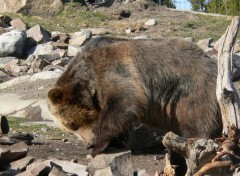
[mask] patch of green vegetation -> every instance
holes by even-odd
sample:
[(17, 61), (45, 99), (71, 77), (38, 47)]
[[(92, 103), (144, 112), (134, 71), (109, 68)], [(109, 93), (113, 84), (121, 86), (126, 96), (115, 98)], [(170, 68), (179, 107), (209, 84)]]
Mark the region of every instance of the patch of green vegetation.
[(27, 121), (26, 119), (13, 117), (8, 117), (9, 126), (11, 130), (10, 132), (13, 131), (19, 132), (23, 132), (27, 133), (34, 134), (34, 133), (40, 135), (38, 134), (49, 136), (52, 138), (61, 138), (63, 135), (68, 138), (74, 138), (71, 135), (64, 132), (58, 128), (50, 127), (44, 124), (32, 124), (30, 125), (26, 123)]
[(196, 14), (195, 17), (195, 19), (191, 20), (186, 20), (180, 28), (180, 31), (188, 33), (189, 36), (193, 37), (197, 40), (205, 38), (213, 38), (215, 41), (219, 39), (224, 33), (228, 25), (230, 25), (231, 21), (231, 19), (227, 19), (229, 18), (218, 16), (220, 17), (215, 16), (211, 16)]
[(56, 16), (47, 18), (45, 18), (34, 16), (24, 16), (20, 14), (7, 14), (14, 18), (18, 17), (22, 19), (31, 27), (35, 25), (39, 24), (44, 28), (49, 31), (53, 31), (72, 32), (78, 31), (82, 28), (86, 26), (91, 27), (97, 27), (103, 22), (109, 19), (108, 18), (108, 17), (102, 13), (88, 10), (87, 9), (82, 7), (81, 3), (73, 2), (75, 3), (66, 3), (61, 13)]

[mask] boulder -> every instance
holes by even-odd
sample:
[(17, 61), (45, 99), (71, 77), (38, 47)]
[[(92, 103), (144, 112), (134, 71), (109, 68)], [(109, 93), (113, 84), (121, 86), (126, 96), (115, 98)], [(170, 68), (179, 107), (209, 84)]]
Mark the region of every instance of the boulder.
[(27, 29), (27, 34), (28, 42), (30, 43), (29, 46), (32, 46), (38, 44), (45, 43), (51, 40), (50, 35), (50, 34), (39, 25), (36, 25), (34, 26), (28, 30)]
[(22, 142), (18, 143), (12, 145), (7, 148), (0, 148), (0, 162), (1, 164), (5, 164), (10, 162), (15, 161), (22, 158), (26, 157), (26, 156), (28, 152), (28, 148), (27, 144), (26, 144)]
[(110, 167), (110, 169), (111, 170), (107, 169), (104, 171), (113, 175), (117, 175), (132, 176), (133, 174), (133, 169), (131, 159), (131, 152), (129, 151), (124, 151), (126, 152), (122, 152), (107, 154), (102, 154), (98, 155), (92, 159), (88, 165), (87, 171), (88, 171), (92, 174), (97, 174), (98, 172), (96, 173), (97, 170), (101, 170)]
[(26, 31), (27, 29), (27, 24), (22, 20), (18, 18), (13, 20), (9, 23), (13, 26), (11, 27), (15, 27), (13, 28), (18, 29)]
[(61, 10), (63, 6), (63, 4), (61, 0), (42, 0), (38, 1), (28, 0), (0, 0), (0, 13), (21, 13), (27, 15), (31, 15), (50, 16), (58, 14)]
[(21, 57), (23, 53), (26, 39), (27, 37), (26, 32), (21, 30), (15, 30), (8, 32), (1, 35), (0, 38), (0, 57), (11, 56)]

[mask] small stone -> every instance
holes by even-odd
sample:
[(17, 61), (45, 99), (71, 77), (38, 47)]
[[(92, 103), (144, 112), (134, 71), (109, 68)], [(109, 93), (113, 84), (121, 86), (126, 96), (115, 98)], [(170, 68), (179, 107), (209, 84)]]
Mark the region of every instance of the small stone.
[(68, 47), (67, 56), (72, 57), (76, 56), (78, 53), (82, 51), (82, 47), (78, 46), (73, 46), (69, 45)]
[(157, 24), (156, 20), (155, 19), (151, 19), (144, 23), (146, 26), (152, 26)]
[(88, 165), (87, 171), (88, 171), (92, 174), (94, 174), (96, 170), (103, 169), (109, 167), (111, 168), (111, 173), (112, 171), (113, 175), (117, 175), (132, 176), (133, 174), (133, 169), (131, 159), (131, 152), (129, 151), (125, 151), (127, 152), (120, 152), (112, 154), (102, 154), (98, 155), (92, 159)]
[(192, 37), (186, 37), (183, 39), (190, 42), (194, 42), (194, 38)]
[(92, 35), (104, 35), (110, 33), (107, 29), (103, 28), (88, 28), (88, 31), (89, 29), (92, 33)]
[(63, 142), (68, 142), (68, 139), (62, 139)]
[(132, 39), (148, 39), (150, 38), (146, 35), (140, 35), (142, 36), (137, 36)]
[(146, 175), (146, 170), (145, 169), (143, 170), (139, 170), (135, 172), (134, 173), (135, 176), (146, 176), (145, 173)]
[(87, 155), (87, 159), (93, 159), (93, 156), (89, 154)]
[(16, 29), (18, 29), (26, 31), (27, 29), (27, 24), (23, 21), (20, 19), (18, 18), (13, 20), (9, 23)]
[(76, 46), (81, 46), (85, 44), (87, 40), (88, 41), (92, 36), (92, 32), (89, 30), (83, 30), (83, 31), (79, 33), (81, 34), (76, 33), (71, 37), (73, 38), (69, 40), (69, 45)]
[(78, 163), (78, 160), (76, 159), (72, 159), (71, 162), (74, 163)]
[(124, 31), (128, 34), (130, 34), (132, 31), (132, 29), (127, 29)]
[(64, 71), (65, 70), (64, 67), (57, 65), (49, 65), (45, 67), (44, 67), (42, 71), (52, 71), (59, 70)]

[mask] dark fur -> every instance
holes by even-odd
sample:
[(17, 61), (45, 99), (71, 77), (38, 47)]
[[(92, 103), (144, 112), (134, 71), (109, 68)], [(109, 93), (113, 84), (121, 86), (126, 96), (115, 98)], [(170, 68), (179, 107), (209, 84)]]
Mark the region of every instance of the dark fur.
[[(215, 93), (216, 86), (217, 68), (216, 62), (208, 57), (198, 46), (194, 44), (181, 39), (173, 38), (166, 38), (155, 40), (133, 40), (106, 38), (97, 38), (88, 42), (83, 52), (70, 63), (67, 69), (58, 80), (55, 87), (61, 90), (61, 94), (59, 99), (59, 93), (49, 92), (48, 97), (53, 103), (50, 107), (60, 103), (64, 104), (66, 107), (76, 105), (80, 108), (84, 108), (88, 110), (93, 110), (95, 114), (94, 118), (79, 116), (73, 120), (73, 130), (85, 126), (92, 126), (96, 138), (93, 145), (94, 146), (93, 155), (101, 152), (106, 144), (121, 133), (127, 131), (133, 121), (138, 121), (159, 129), (166, 131), (172, 131), (184, 137), (214, 137), (221, 133), (222, 126), (221, 117)], [(61, 107), (59, 113), (61, 117)]]

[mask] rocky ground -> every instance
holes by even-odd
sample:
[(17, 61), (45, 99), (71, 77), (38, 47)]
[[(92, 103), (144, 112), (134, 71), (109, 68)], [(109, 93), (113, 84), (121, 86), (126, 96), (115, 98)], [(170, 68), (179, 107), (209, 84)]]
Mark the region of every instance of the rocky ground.
[[(50, 127), (45, 125), (26, 125), (26, 121), (34, 121), (51, 120), (46, 105), (46, 94), (48, 89), (53, 86), (57, 78), (65, 69), (70, 60), (76, 55), (90, 38), (103, 35), (118, 36), (129, 38), (153, 38), (165, 36), (179, 36), (191, 41), (195, 40), (211, 57), (216, 57), (218, 44), (217, 40), (223, 33), (231, 17), (217, 17), (194, 14), (187, 12), (180, 12), (167, 9), (163, 7), (150, 5), (146, 6), (142, 3), (134, 3), (120, 5), (116, 3), (110, 8), (86, 8), (74, 3), (71, 6), (67, 5), (61, 14), (55, 18), (25, 17), (19, 18), (16, 14), (11, 17), (6, 15), (0, 15), (0, 49), (0, 114), (4, 114), (9, 117), (10, 129), (9, 135), (19, 132), (28, 132), (34, 136), (33, 144), (29, 146), (28, 156), (32, 156), (36, 160), (41, 159), (45, 160), (53, 158), (63, 159), (69, 161), (73, 160), (80, 164), (86, 165), (91, 161), (87, 156), (88, 152), (80, 141), (74, 137), (64, 133), (54, 127)], [(163, 149), (159, 147), (137, 150), (132, 153), (132, 164), (135, 171), (145, 169), (149, 175), (153, 175), (157, 171), (162, 171), (164, 166)], [(240, 74), (239, 70), (240, 66), (239, 60), (240, 56), (240, 41), (235, 46), (234, 79), (237, 80)], [(155, 145), (160, 140), (150, 133), (150, 138), (142, 139), (138, 141), (137, 145), (146, 147), (146, 142), (150, 145)], [(89, 9), (93, 11), (93, 15), (87, 16), (89, 19), (82, 22), (77, 22), (78, 11), (89, 12)], [(101, 19), (97, 14), (104, 14), (105, 16), (100, 23), (94, 23), (93, 18)], [(154, 159), (155, 155), (160, 155), (159, 160)], [(17, 121), (10, 117), (18, 117)], [(71, 14), (69, 9), (74, 10)], [(6, 45), (9, 47), (1, 47)]]

